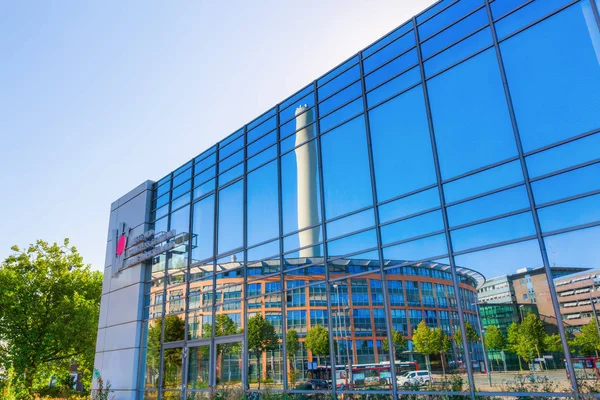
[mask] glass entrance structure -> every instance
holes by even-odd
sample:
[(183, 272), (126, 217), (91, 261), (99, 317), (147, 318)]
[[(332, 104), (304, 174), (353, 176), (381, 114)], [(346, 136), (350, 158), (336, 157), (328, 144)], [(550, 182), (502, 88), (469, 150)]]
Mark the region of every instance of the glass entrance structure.
[[(422, 392), (434, 395), (517, 397), (536, 392), (565, 397), (600, 388), (596, 354), (599, 348), (595, 310), (570, 330), (554, 283), (599, 267), (600, 213), (600, 22), (597, 2), (589, 0), (441, 0), (163, 178), (148, 184), (142, 231), (154, 233), (139, 240), (155, 252), (141, 261), (140, 331), (133, 389), (120, 397), (201, 399), (223, 390), (233, 397), (266, 390), (301, 397), (323, 393), (359, 397), (374, 393), (384, 397)], [(586, 291), (562, 287), (577, 306), (597, 303), (592, 276)], [(113, 269), (112, 282), (129, 273), (128, 249), (121, 267)], [(114, 223), (129, 223), (117, 215)]]

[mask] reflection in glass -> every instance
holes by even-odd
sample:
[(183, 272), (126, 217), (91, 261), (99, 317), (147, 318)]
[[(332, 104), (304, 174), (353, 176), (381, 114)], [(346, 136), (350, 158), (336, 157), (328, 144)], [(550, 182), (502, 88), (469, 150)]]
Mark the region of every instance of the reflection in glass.
[(219, 191), (219, 206), (218, 229), (218, 253), (222, 253), (242, 246), (243, 242), (243, 181), (239, 181)]
[(209, 379), (210, 345), (202, 345), (204, 346), (193, 347), (188, 349), (188, 357), (187, 388), (191, 390), (206, 389), (209, 387)]
[[(582, 1), (575, 4), (500, 44), (503, 59), (516, 117), (525, 152), (598, 128), (600, 122), (600, 115), (596, 112), (600, 104), (596, 93), (600, 90), (599, 31), (589, 1)], [(553, 9), (557, 2), (534, 1), (532, 7), (549, 6)], [(514, 18), (518, 23), (522, 23), (522, 18)], [(522, 14), (529, 14), (525, 7)], [(524, 66), (523, 59), (530, 60)]]
[[(431, 110), (440, 161), (440, 167), (443, 178), (450, 178), (486, 165), (506, 159), (517, 154), (512, 128), (497, 60), (494, 51), (490, 49), (472, 58), (442, 74), (428, 81)], [(488, 127), (482, 130), (482, 126)]]
[(328, 219), (371, 205), (373, 200), (371, 188), (364, 117), (360, 116), (326, 134), (322, 138), (323, 175), (325, 190), (325, 206)]
[(274, 161), (249, 174), (247, 180), (248, 187), (247, 188), (247, 241), (248, 245), (253, 245), (278, 236), (279, 232), (278, 182), (277, 165)]
[[(370, 128), (373, 151), (373, 156), (377, 187), (378, 200), (383, 201), (405, 193), (419, 189), (435, 182), (435, 173), (431, 149), (431, 145), (422, 87), (419, 86), (377, 107), (369, 112)], [(398, 149), (412, 149), (399, 156)]]
[(212, 257), (214, 252), (214, 194), (203, 199), (193, 204), (193, 210), (192, 238), (192, 264), (194, 262)]

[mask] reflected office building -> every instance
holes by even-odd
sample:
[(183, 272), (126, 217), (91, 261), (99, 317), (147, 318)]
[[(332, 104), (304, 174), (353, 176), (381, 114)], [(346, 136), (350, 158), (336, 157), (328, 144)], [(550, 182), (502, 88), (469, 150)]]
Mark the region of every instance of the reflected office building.
[(198, 399), (224, 395), (232, 399), (267, 391), (306, 399), (327, 395), (360, 398), (368, 394), (387, 397), (425, 391), (433, 396), (529, 396), (529, 392), (547, 392), (562, 397), (600, 387), (594, 334), (597, 330), (595, 309), (600, 235), (600, 42), (598, 4), (594, 1), (442, 0), (161, 179), (145, 182), (112, 204), (95, 365), (104, 381), (110, 381), (115, 399)]

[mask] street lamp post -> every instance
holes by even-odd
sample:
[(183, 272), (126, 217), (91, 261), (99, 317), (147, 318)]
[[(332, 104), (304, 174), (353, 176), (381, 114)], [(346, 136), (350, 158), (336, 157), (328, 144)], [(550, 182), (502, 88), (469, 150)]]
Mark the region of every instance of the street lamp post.
[(477, 317), (480, 333), (480, 339), (482, 347), (484, 359), (484, 363), (486, 370), (486, 371), (488, 378), (489, 385), (492, 386), (492, 380), (490, 371), (489, 366), (488, 358), (484, 340), (484, 332), (481, 319), (479, 304), (478, 300), (477, 302), (472, 304), (476, 305)]

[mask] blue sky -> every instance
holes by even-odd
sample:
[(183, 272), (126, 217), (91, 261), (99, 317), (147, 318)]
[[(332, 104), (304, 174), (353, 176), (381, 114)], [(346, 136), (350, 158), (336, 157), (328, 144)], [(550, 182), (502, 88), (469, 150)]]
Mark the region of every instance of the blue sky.
[(110, 203), (146, 179), (158, 179), (414, 15), (434, 2), (430, 0), (367, 0), (285, 2), (270, 0), (257, 2), (193, 1), (169, 2), (148, 1), (24, 2), (5, 2), (0, 5), (0, 166), (3, 187), (0, 203), (0, 260), (8, 256), (12, 244), (24, 246), (39, 238), (54, 242), (68, 236), (95, 269), (100, 269), (104, 261), (106, 233)]

